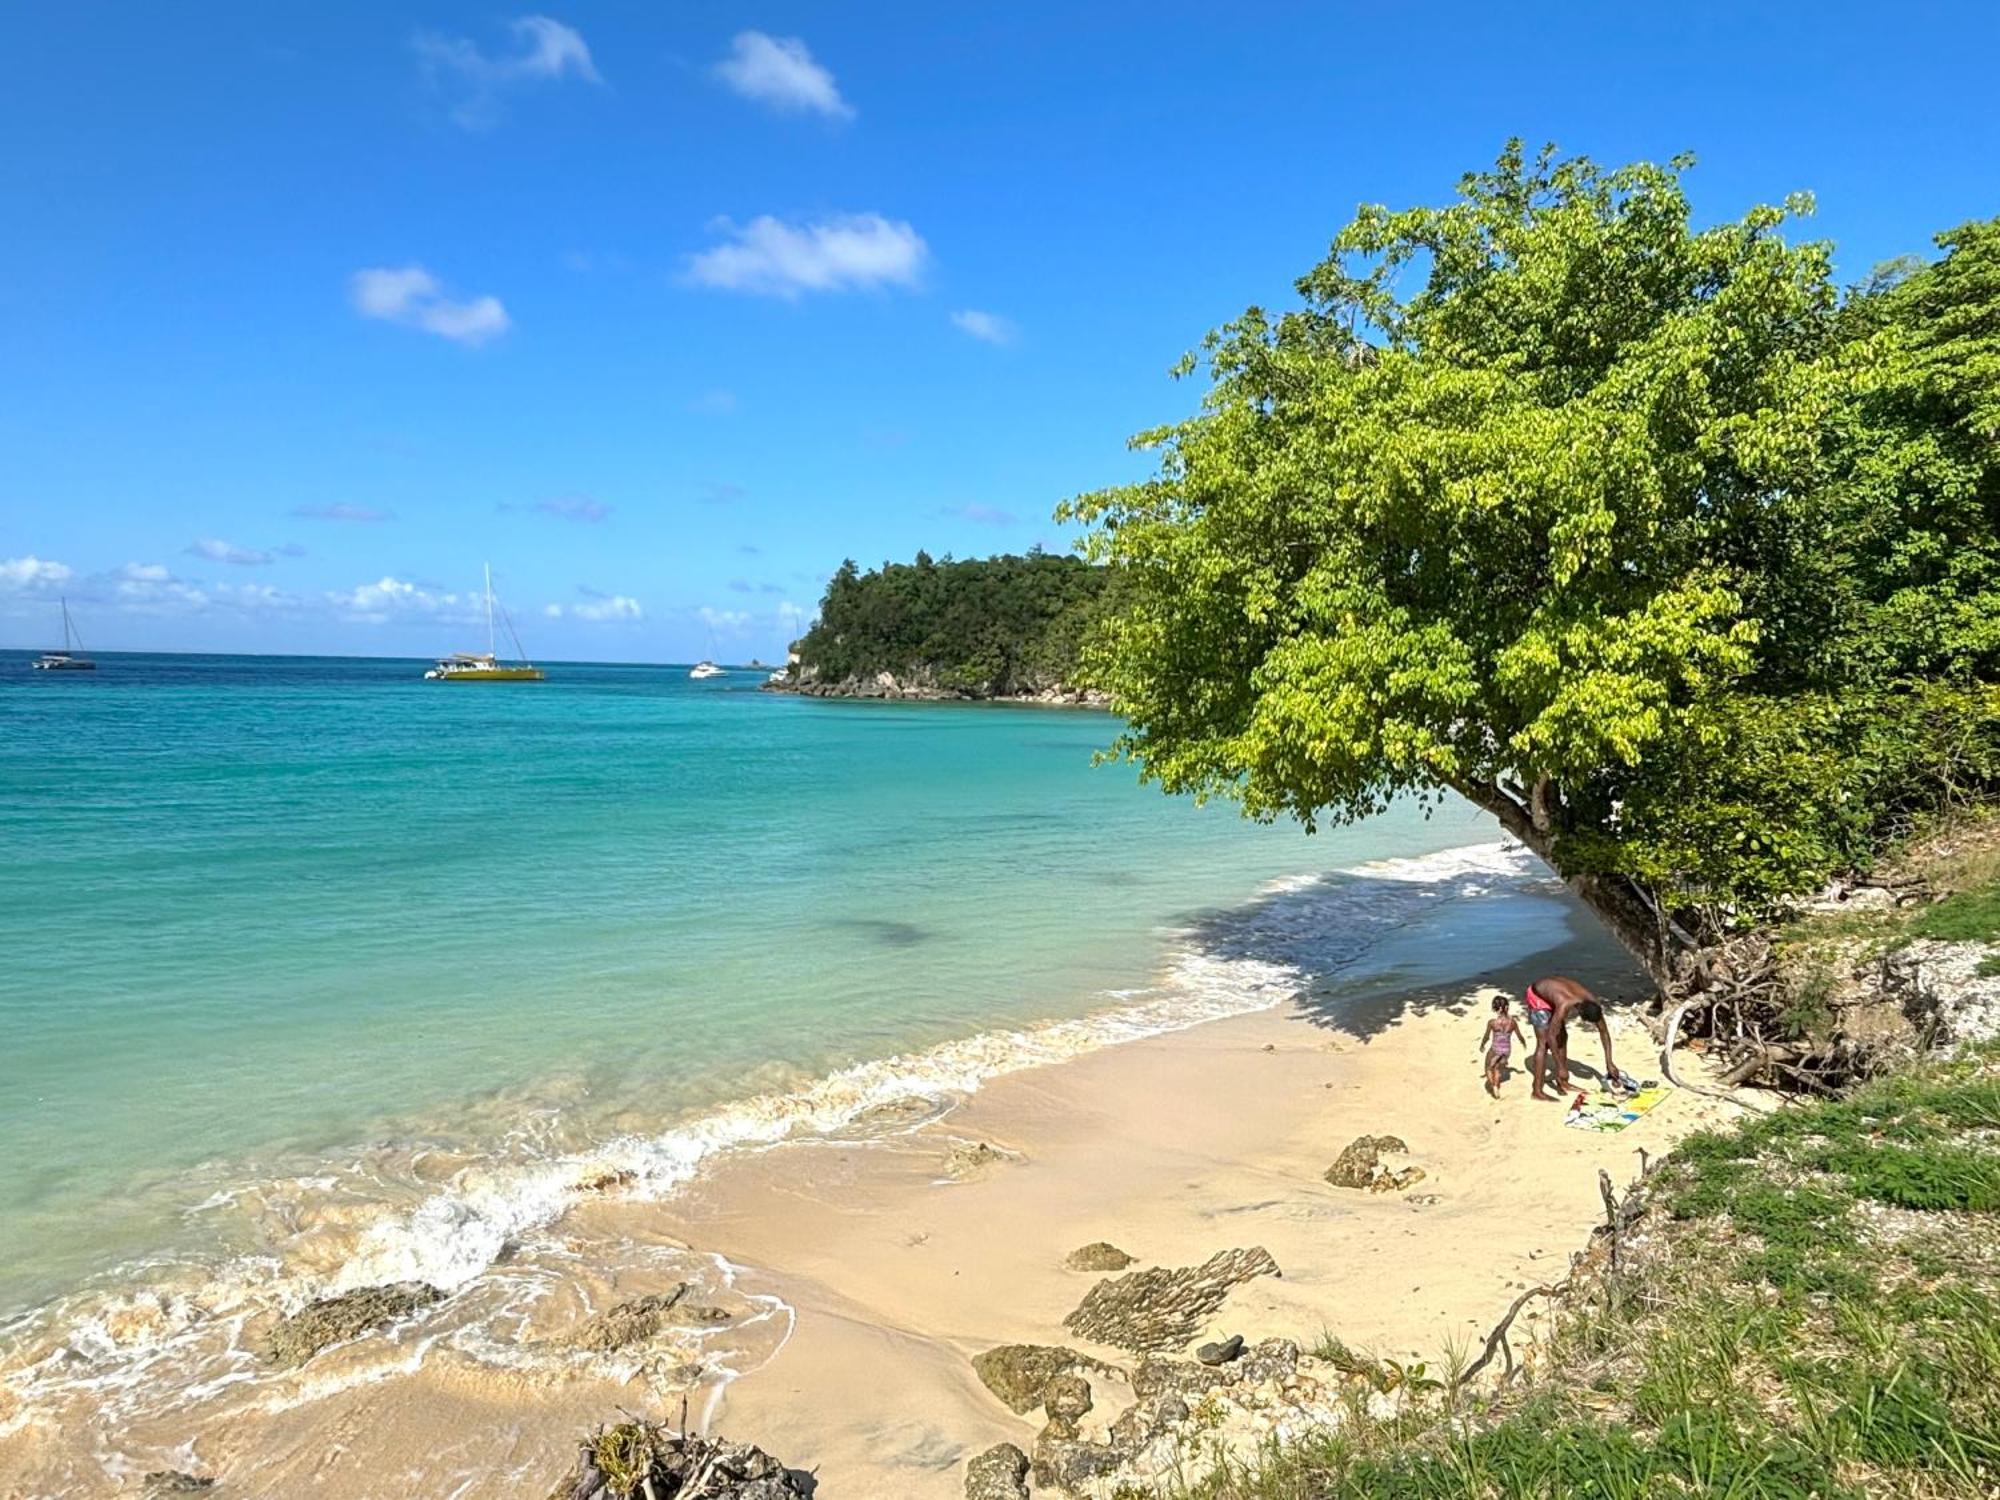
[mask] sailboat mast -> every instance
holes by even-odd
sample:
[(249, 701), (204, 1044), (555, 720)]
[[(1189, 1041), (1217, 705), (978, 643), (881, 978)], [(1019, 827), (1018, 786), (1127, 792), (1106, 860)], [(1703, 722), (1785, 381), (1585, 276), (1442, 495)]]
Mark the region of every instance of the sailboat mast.
[(490, 562), (485, 564), (485, 596), (489, 642), (489, 658), (497, 655), (495, 642)]
[(66, 605), (66, 595), (59, 599), (63, 621), (64, 633), (64, 652), (68, 655), (72, 644), (72, 628)]

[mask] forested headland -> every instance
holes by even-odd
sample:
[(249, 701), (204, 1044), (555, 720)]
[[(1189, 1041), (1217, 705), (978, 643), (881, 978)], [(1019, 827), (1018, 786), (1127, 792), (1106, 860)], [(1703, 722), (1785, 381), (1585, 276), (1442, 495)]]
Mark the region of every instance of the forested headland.
[(1034, 550), (1025, 554), (938, 561), (921, 551), (911, 563), (890, 563), (863, 573), (848, 559), (830, 579), (815, 624), (793, 647), (797, 657), (783, 686), (818, 696), (1081, 700), (1091, 697), (1079, 676), (1085, 640), (1112, 607), (1111, 571), (1076, 558)]

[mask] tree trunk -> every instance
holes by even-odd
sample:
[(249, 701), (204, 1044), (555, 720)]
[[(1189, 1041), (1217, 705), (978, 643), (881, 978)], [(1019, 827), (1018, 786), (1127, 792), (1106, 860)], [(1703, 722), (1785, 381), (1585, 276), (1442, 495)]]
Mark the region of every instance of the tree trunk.
[[(1651, 977), (1664, 986), (1673, 976), (1673, 937), (1657, 908), (1627, 876), (1590, 874), (1564, 875), (1551, 855), (1556, 836), (1549, 816), (1536, 817), (1528, 805), (1494, 783), (1452, 784), (1462, 796), (1495, 815), (1505, 830), (1558, 873), (1572, 891)], [(1535, 797), (1547, 797), (1545, 783), (1536, 782)]]

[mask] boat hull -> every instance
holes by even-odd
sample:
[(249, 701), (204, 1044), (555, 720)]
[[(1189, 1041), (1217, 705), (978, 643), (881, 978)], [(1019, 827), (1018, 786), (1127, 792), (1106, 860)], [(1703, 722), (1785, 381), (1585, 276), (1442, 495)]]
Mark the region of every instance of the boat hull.
[(90, 660), (39, 661), (31, 663), (33, 670), (50, 671), (95, 671), (97, 664)]
[(428, 680), (451, 682), (542, 681), (547, 676), (543, 670), (533, 667), (503, 667), (497, 668), (455, 672), (434, 672), (425, 674)]

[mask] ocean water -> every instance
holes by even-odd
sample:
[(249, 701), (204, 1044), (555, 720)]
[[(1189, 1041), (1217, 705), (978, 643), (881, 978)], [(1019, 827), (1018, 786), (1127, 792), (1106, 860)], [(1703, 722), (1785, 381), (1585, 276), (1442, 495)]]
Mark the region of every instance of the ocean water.
[[(1364, 825), (1314, 836), (1159, 795), (1128, 766), (1091, 764), (1116, 727), (1104, 714), (1000, 707), (834, 703), (759, 693), (756, 672), (696, 684), (680, 668), (555, 665), (546, 684), (434, 685), (407, 661), (106, 655), (94, 675), (30, 673), (19, 653), (0, 655), (0, 907), (9, 928), (0, 1006), (0, 1322), (33, 1329), (55, 1298), (251, 1264), (293, 1303), (310, 1292), (409, 1275), (461, 1289), (558, 1218), (582, 1171), (613, 1171), (636, 1192), (666, 1193), (719, 1152), (852, 1125), (872, 1110), (975, 1088), (984, 1077), (1133, 1036), (1271, 1004), (1387, 955), (1440, 957), (1440, 936), (1499, 960), (1558, 940), (1567, 913), (1473, 809), (1398, 807)], [(335, 1221), (349, 1233), (337, 1251), (303, 1252), (305, 1231)]]

